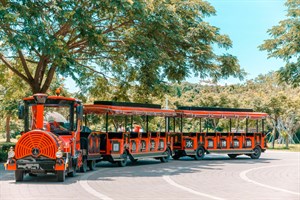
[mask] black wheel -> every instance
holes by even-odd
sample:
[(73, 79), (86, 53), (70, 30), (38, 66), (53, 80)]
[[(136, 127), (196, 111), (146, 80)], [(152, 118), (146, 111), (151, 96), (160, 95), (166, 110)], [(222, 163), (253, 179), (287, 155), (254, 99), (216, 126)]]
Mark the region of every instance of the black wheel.
[(36, 177), (37, 175), (38, 174), (31, 173), (27, 174), (32, 177)]
[(118, 161), (117, 163), (119, 167), (125, 167), (127, 164), (127, 152), (124, 152), (121, 157), (124, 159), (122, 161)]
[(228, 154), (228, 156), (232, 159), (234, 159), (239, 155), (235, 154)]
[(179, 160), (180, 156), (179, 155), (175, 153), (172, 157), (174, 160)]
[(133, 164), (136, 164), (138, 160), (139, 159), (135, 159), (131, 154), (128, 154), (128, 156), (130, 160)]
[(257, 146), (258, 147), (256, 147), (253, 149), (254, 153), (249, 156), (253, 159), (258, 159), (260, 157), (261, 153), (261, 148)]
[(201, 146), (202, 147), (198, 147), (195, 153), (195, 160), (202, 160), (204, 158), (205, 152), (204, 148)]
[(24, 170), (17, 170), (19, 169), (15, 170), (15, 181), (18, 182), (23, 181), (24, 175)]
[(57, 171), (57, 181), (60, 182), (64, 182), (65, 180), (65, 171), (63, 170), (59, 171)]
[(86, 172), (88, 167), (87, 160), (85, 157), (83, 160), (83, 163), (81, 167), (80, 168), (80, 172), (86, 173), (84, 172)]
[(68, 176), (71, 177), (75, 177), (76, 175), (76, 169), (77, 171), (76, 166), (73, 166), (72, 170), (74, 171), (68, 172)]
[(96, 164), (95, 160), (92, 160), (88, 161), (88, 166), (91, 171), (95, 170), (96, 166)]
[(160, 160), (160, 161), (164, 163), (169, 161), (169, 160), (171, 156), (171, 152), (169, 148), (167, 148), (167, 150), (165, 152), (166, 156), (165, 157), (161, 157)]

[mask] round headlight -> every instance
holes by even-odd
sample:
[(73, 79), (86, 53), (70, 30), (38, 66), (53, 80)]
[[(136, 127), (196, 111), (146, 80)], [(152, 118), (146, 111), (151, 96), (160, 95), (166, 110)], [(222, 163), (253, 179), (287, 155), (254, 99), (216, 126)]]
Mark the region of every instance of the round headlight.
[(15, 156), (15, 152), (13, 150), (9, 150), (11, 151), (8, 151), (8, 158), (13, 158)]
[(62, 158), (63, 156), (63, 152), (61, 151), (57, 151), (56, 154), (57, 159), (58, 158)]

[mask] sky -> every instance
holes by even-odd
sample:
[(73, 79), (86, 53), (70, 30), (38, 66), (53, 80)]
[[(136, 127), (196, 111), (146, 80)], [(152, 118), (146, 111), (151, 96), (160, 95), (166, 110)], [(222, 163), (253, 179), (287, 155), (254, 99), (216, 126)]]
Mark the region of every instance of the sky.
[[(220, 28), (220, 33), (229, 35), (229, 36), (233, 43), (233, 47), (228, 52), (237, 57), (240, 65), (248, 74), (246, 80), (255, 78), (260, 74), (267, 74), (268, 72), (277, 70), (284, 65), (283, 61), (273, 58), (268, 59), (267, 51), (259, 51), (258, 46), (262, 44), (264, 40), (272, 38), (267, 34), (267, 30), (272, 28), (272, 26), (278, 25), (279, 21), (286, 19), (287, 8), (284, 6), (285, 0), (207, 0), (216, 10), (216, 16), (209, 17), (207, 20), (210, 24)], [(242, 82), (237, 79), (229, 78), (229, 79), (220, 81), (223, 83), (227, 83), (229, 84)], [(191, 78), (191, 82), (198, 82), (197, 78)]]
[[(237, 57), (240, 65), (247, 73), (245, 80), (253, 79), (260, 74), (267, 74), (268, 72), (277, 70), (285, 64), (281, 60), (273, 58), (268, 59), (267, 52), (258, 50), (258, 46), (262, 44), (265, 39), (270, 39), (267, 30), (278, 24), (278, 22), (286, 18), (286, 7), (284, 6), (285, 0), (207, 0), (216, 10), (216, 16), (212, 16), (206, 19), (210, 24), (219, 28), (221, 34), (228, 34), (233, 43), (233, 47), (228, 52)], [(241, 83), (240, 79), (229, 78), (229, 79), (220, 81), (220, 84), (232, 84)], [(74, 88), (75, 83), (69, 78), (66, 83), (66, 87), (70, 89), (70, 91), (74, 92), (78, 90), (75, 86)], [(199, 78), (191, 77), (185, 81), (196, 83), (200, 81)]]

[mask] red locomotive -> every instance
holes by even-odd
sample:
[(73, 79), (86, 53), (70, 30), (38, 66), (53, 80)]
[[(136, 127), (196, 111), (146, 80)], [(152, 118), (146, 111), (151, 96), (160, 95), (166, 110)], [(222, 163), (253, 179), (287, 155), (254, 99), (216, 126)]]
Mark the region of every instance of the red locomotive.
[(25, 130), (21, 137), (16, 144), (15, 149), (11, 149), (8, 153), (8, 160), (6, 164), (6, 170), (15, 170), (15, 181), (22, 181), (25, 174), (33, 175), (41, 173), (45, 174), (50, 173), (56, 173), (58, 181), (63, 182), (66, 174), (69, 176), (74, 176), (77, 170), (85, 172), (88, 167), (93, 170), (97, 159), (100, 159), (100, 152), (94, 152), (91, 156), (87, 150), (90, 137), (85, 135), (81, 136), (80, 132), (83, 113), (83, 108), (80, 101), (74, 98), (69, 98), (58, 96), (48, 96), (44, 94), (36, 94), (31, 97), (24, 99), (24, 105), (19, 108), (19, 118), (24, 120)]

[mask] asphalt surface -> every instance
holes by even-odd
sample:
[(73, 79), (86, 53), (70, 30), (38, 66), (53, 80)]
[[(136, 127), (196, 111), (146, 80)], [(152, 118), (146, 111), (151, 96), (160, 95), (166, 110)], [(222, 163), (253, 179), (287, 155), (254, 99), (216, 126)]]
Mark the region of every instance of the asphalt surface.
[(104, 162), (97, 164), (97, 170), (84, 173), (79, 173), (74, 177), (66, 177), (65, 183), (57, 183), (55, 175), (40, 175), (37, 177), (26, 176), (23, 182), (14, 182), (14, 173), (9, 171), (4, 171), (2, 164), (0, 168), (0, 200), (23, 199), (23, 200), (32, 199), (49, 199), (54, 200), (58, 199), (62, 200), (67, 199), (78, 199), (129, 200), (135, 199), (142, 200), (176, 200), (225, 199), (229, 200), (234, 199), (258, 199), (265, 200), (269, 199), (300, 200), (300, 153), (269, 151), (263, 153), (260, 159), (254, 160), (246, 156), (237, 157), (237, 159), (230, 159), (225, 155), (207, 155), (203, 161), (196, 161), (188, 157), (177, 160), (171, 160), (167, 163), (161, 163), (157, 160), (141, 160), (134, 164), (129, 163), (127, 167), (122, 168), (112, 164)]

